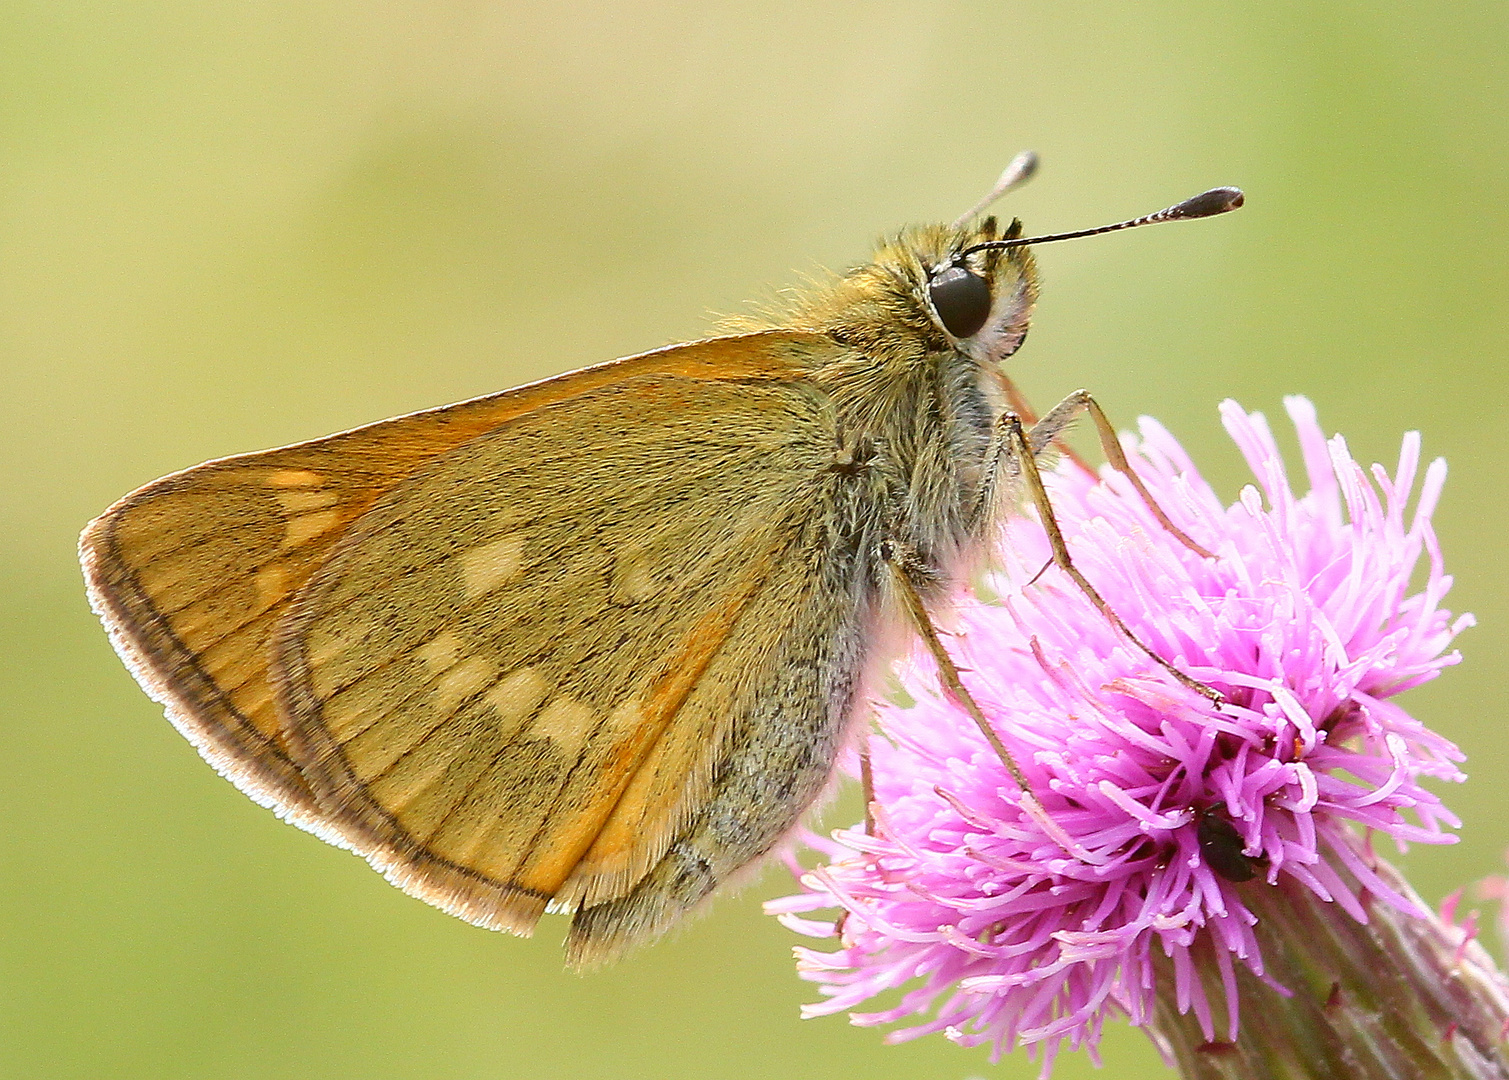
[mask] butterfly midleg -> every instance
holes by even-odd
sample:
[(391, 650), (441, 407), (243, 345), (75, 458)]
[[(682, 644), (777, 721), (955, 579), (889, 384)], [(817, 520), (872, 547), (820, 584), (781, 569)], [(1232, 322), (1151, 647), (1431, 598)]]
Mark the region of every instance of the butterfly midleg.
[(963, 683), (958, 669), (943, 644), (925, 606), (915, 579), (922, 573), (919, 561), (907, 547), (898, 542), (886, 541), (881, 546), (881, 556), (891, 573), (891, 582), (909, 623), (921, 637), (938, 666), (940, 682), (946, 693), (965, 709), (1021, 789), (1028, 790), (1027, 781), (1019, 766)]
[[(1183, 685), (1217, 703), (1226, 701), (1219, 692), (1186, 674), (1138, 638), (1075, 565), (1057, 521), (1036, 459), (1079, 411), (1088, 409), (1099, 427), (1105, 416), (1086, 392), (1078, 391), (1056, 406), (1028, 431), (1024, 429), (1020, 417), (1013, 413), (1004, 413), (998, 424), (998, 437), (994, 447), (986, 487), (994, 495), (1000, 473), (1023, 481), (1035, 505), (1052, 550), (1052, 562), (1064, 572), (1110, 623), (1131, 642)], [(1115, 452), (1121, 464), (1113, 460), (1113, 465), (1136, 479), (1118, 445)], [(1134, 482), (1162, 522), (1168, 521), (1138, 481)], [(1168, 522), (1168, 528), (1181, 538), (1185, 535)], [(1115, 441), (1111, 430), (1107, 452)], [(1191, 539), (1188, 544), (1203, 552)]]

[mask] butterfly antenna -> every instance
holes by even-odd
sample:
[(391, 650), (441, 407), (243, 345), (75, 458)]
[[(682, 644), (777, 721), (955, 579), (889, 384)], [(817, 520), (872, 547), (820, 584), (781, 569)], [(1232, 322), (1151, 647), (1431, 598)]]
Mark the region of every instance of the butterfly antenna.
[(1038, 155), (1034, 151), (1026, 150), (1017, 154), (1006, 167), (990, 191), (972, 207), (953, 222), (951, 228), (958, 229), (982, 212), (1005, 193), (1029, 181), (1037, 170), (1039, 163)]
[(1233, 187), (1217, 187), (1202, 193), (1175, 205), (1151, 214), (1102, 227), (1033, 237), (990, 241), (972, 246), (959, 254), (959, 259), (979, 250), (1019, 247), (1092, 236), (1161, 222), (1209, 217), (1235, 210), (1243, 205), (1245, 197), (1240, 189)]

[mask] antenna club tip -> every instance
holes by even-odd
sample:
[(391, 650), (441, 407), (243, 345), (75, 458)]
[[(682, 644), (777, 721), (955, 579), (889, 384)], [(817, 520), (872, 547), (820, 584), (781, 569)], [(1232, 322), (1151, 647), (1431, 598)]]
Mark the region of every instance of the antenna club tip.
[(1026, 178), (1034, 174), (1040, 166), (1040, 157), (1035, 151), (1028, 149), (1020, 152), (1013, 159), (1007, 168)]
[(1244, 204), (1245, 196), (1241, 189), (1234, 187), (1217, 187), (1209, 190), (1182, 202), (1171, 210), (1170, 216), (1181, 218), (1198, 218), (1212, 216), (1235, 210)]
[(1015, 155), (1002, 172), (989, 198), (993, 198), (1030, 180), (1037, 172), (1040, 162), (1038, 155), (1033, 150), (1024, 150)]

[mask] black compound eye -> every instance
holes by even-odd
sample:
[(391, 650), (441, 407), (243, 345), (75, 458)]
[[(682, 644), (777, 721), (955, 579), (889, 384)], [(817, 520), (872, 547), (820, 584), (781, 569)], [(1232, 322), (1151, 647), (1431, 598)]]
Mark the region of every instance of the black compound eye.
[(983, 327), (990, 314), (992, 299), (989, 287), (984, 278), (963, 266), (955, 264), (946, 267), (934, 273), (928, 284), (929, 297), (943, 327), (956, 338), (970, 338)]

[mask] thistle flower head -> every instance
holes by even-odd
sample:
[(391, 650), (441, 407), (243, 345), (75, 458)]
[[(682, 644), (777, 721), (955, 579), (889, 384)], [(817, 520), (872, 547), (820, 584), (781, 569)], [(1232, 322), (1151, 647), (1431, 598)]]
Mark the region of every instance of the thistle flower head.
[[(1176, 683), (1100, 614), (1049, 561), (1048, 542), (1035, 520), (1013, 521), (1001, 572), (956, 605), (946, 640), (970, 690), (1029, 780), (1023, 793), (963, 709), (937, 691), (936, 673), (921, 652), (900, 671), (901, 690), (878, 708), (877, 734), (869, 738), (875, 812), (873, 833), (858, 826), (816, 843), (830, 862), (803, 874), (804, 893), (767, 905), (795, 930), (823, 938), (836, 930), (803, 914), (841, 907), (839, 950), (797, 949), (800, 969), (825, 997), (808, 1015), (851, 1011), (856, 1024), (914, 1021), (887, 1036), (892, 1042), (940, 1030), (964, 1045), (1024, 1046), (1041, 1054), (1045, 1074), (1061, 1047), (1094, 1046), (1107, 1016), (1123, 1014), (1135, 1025), (1151, 1020), (1157, 979), (1169, 980), (1180, 1012), (1194, 1011), (1209, 1039), (1217, 1026), (1195, 965), (1215, 963), (1225, 983), (1225, 1028), (1236, 1034), (1235, 965), (1266, 978), (1245, 896), (1287, 876), (1364, 921), (1364, 908), (1337, 868), (1381, 901), (1412, 911), (1415, 906), (1368, 869), (1358, 830), (1427, 843), (1451, 843), (1456, 820), (1421, 780), (1460, 780), (1460, 752), (1390, 700), (1458, 659), (1446, 649), (1465, 624), (1438, 606), (1449, 586), (1430, 521), (1446, 472), (1442, 460), (1430, 464), (1413, 505), (1420, 439), (1407, 434), (1395, 472), (1363, 472), (1339, 437), (1326, 442), (1307, 400), (1288, 400), (1311, 490), (1296, 497), (1263, 416), (1223, 404), (1224, 423), (1257, 479), (1232, 506), (1222, 506), (1173, 437), (1149, 419), (1125, 448), (1157, 504), (1216, 559), (1202, 558), (1161, 527), (1124, 477), (1105, 468), (1097, 478), (1068, 462), (1045, 478), (1076, 564), (1138, 637), (1167, 661), (1226, 695), (1221, 706)], [(900, 990), (895, 1007), (862, 1012), (868, 1001)]]

